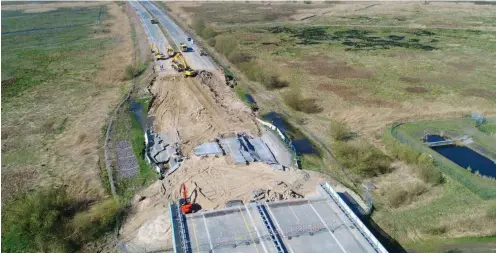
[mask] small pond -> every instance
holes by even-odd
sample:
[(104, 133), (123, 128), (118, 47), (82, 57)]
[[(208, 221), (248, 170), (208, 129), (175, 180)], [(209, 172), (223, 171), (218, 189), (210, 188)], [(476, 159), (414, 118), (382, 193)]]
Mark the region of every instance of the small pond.
[(253, 104), (257, 104), (256, 103), (253, 97), (249, 94), (245, 94), (246, 97), (249, 102)]
[[(491, 177), (496, 177), (496, 163), (484, 156), (465, 146), (449, 145), (444, 146), (437, 146), (431, 148), (445, 157), (449, 159), (461, 167), (466, 169), (470, 167), (474, 174), (477, 170), (480, 175)], [(441, 141), (446, 139), (442, 137), (435, 135), (430, 136), (438, 136), (431, 139), (430, 140), (428, 135), (428, 141)]]
[(305, 137), (302, 133), (290, 125), (284, 118), (281, 114), (274, 112), (270, 112), (262, 116), (264, 117), (262, 118), (270, 122), (282, 131), (288, 136), (289, 136), (295, 149), (296, 153), (300, 155), (303, 154), (318, 154), (318, 151), (310, 141), (309, 139)]
[[(152, 123), (152, 119), (147, 116), (149, 115), (146, 115), (146, 111), (147, 111), (144, 107), (142, 102), (141, 104), (135, 101), (131, 100), (130, 103), (130, 108), (129, 108), (135, 120), (139, 123), (142, 130), (145, 131), (150, 127)], [(145, 104), (147, 104), (148, 103), (144, 103)]]

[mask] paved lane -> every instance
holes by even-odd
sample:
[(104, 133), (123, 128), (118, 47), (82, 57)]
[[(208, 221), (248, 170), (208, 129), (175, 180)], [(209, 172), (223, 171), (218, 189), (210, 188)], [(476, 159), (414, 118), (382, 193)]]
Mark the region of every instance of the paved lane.
[(195, 70), (207, 70), (212, 71), (216, 69), (214, 65), (211, 61), (209, 57), (201, 56), (199, 50), (197, 46), (187, 41), (188, 35), (178, 26), (175, 23), (164, 11), (160, 9), (153, 2), (145, 1), (141, 2), (141, 4), (146, 7), (151, 14), (155, 16), (171, 38), (174, 43), (179, 48), (180, 43), (185, 43), (190, 49), (190, 51), (183, 54), (188, 64)]
[(162, 53), (166, 54), (167, 52), (168, 41), (163, 33), (160, 29), (158, 25), (150, 23), (153, 18), (146, 10), (142, 5), (137, 2), (131, 1), (130, 0), (130, 4), (136, 9), (137, 13), (141, 20), (144, 26), (146, 32), (148, 36), (150, 44), (154, 42)]

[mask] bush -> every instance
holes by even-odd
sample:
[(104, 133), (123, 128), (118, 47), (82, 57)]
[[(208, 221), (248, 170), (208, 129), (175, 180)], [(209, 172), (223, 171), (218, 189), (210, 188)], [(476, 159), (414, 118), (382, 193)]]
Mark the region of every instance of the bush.
[(51, 189), (22, 197), (6, 204), (2, 211), (2, 252), (68, 252), (74, 250), (69, 239), (66, 239), (67, 234), (65, 225), (70, 218), (67, 209), (73, 201), (69, 198), (64, 189), (60, 188), (58, 189)]
[(134, 65), (130, 65), (126, 66), (124, 79), (126, 80), (130, 80), (140, 75), (145, 71), (147, 66), (143, 63), (141, 62)]
[(366, 177), (373, 177), (390, 171), (391, 160), (378, 149), (368, 144), (361, 142), (354, 143), (352, 144), (344, 142), (339, 142), (334, 145), (335, 149), (335, 154), (342, 165), (357, 174)]
[(407, 191), (401, 187), (394, 187), (389, 190), (390, 191), (388, 195), (387, 200), (390, 206), (394, 208), (396, 208), (407, 203), (411, 200)]
[(201, 36), (205, 39), (207, 39), (214, 38), (217, 34), (213, 28), (209, 26), (210, 27), (206, 27), (201, 33)]
[(204, 19), (202, 17), (198, 17), (198, 16), (194, 18), (192, 26), (193, 30), (198, 34), (201, 35), (204, 29), (206, 28)]
[(216, 36), (216, 33), (214, 29), (210, 26), (206, 26), (205, 23), (204, 18), (202, 17), (196, 17), (194, 18), (192, 26), (193, 30), (195, 30), (196, 34), (200, 35), (201, 36), (205, 39), (207, 39), (212, 38)]
[(301, 93), (297, 90), (293, 90), (293, 91), (288, 92), (283, 95), (284, 102), (289, 106), (295, 110), (307, 113), (317, 113), (322, 111), (323, 109), (319, 106), (316, 104), (316, 100), (314, 99), (305, 99), (301, 97)]
[(234, 35), (228, 34), (222, 34), (217, 36), (216, 35), (215, 49), (222, 54), (227, 57), (237, 48), (238, 44), (238, 42)]
[(486, 212), (487, 217), (488, 217), (492, 219), (496, 219), (496, 203), (492, 203), (494, 204), (490, 205)]
[(270, 77), (263, 80), (262, 81), (262, 82), (266, 88), (270, 90), (273, 89), (278, 89), (283, 88), (289, 86), (289, 84), (287, 81), (283, 80), (280, 79), (279, 76), (275, 75), (271, 75)]
[(350, 137), (350, 132), (344, 123), (336, 121), (331, 121), (330, 131), (331, 135), (332, 138), (336, 141), (347, 141)]
[(211, 38), (207, 40), (207, 44), (212, 47), (215, 47), (216, 43), (216, 38), (214, 37), (212, 38)]
[(251, 56), (245, 53), (241, 52), (239, 52), (235, 51), (231, 53), (228, 58), (230, 62), (234, 64), (238, 64), (246, 62), (249, 62), (252, 58)]
[(383, 138), (384, 142), (387, 146), (391, 154), (397, 159), (402, 160), (411, 165), (413, 169), (417, 176), (425, 182), (430, 184), (435, 185), (442, 183), (443, 177), (441, 171), (434, 165), (434, 161), (432, 157), (425, 153), (421, 153), (415, 150), (406, 144), (400, 143), (392, 138), (389, 134), (387, 137)]
[(115, 223), (115, 216), (120, 209), (118, 204), (112, 200), (96, 204), (87, 212), (87, 202), (78, 201), (68, 195), (65, 188), (48, 188), (19, 198), (6, 203), (3, 207), (2, 220), (2, 252), (76, 252), (82, 245), (104, 233), (110, 231)]

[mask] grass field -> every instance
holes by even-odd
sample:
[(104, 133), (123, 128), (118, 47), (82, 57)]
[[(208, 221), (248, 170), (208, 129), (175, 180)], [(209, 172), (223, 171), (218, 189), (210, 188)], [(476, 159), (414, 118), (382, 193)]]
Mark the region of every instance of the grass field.
[[(372, 217), (384, 230), (408, 248), (424, 252), (442, 252), (446, 244), (455, 244), (461, 237), (494, 236), (496, 224), (489, 214), (495, 200), (484, 200), (447, 174), (440, 184), (423, 180), (418, 172), (423, 165), (393, 160), (389, 172), (373, 177), (352, 174), (344, 175), (338, 167), (344, 165), (366, 174), (382, 171), (384, 164), (375, 161), (384, 159), (377, 151), (371, 151), (367, 143), (387, 151), (382, 137), (388, 125), (394, 122), (435, 120), (463, 116), (476, 112), (485, 115), (496, 115), (496, 78), (493, 60), (496, 56), (496, 25), (491, 17), (496, 14), (496, 6), (470, 3), (392, 3), (388, 4), (363, 2), (347, 4), (287, 4), (283, 3), (249, 4), (228, 4), (170, 3), (165, 7), (177, 19), (195, 30), (200, 19), (216, 32), (203, 39), (212, 48), (221, 54), (218, 59), (236, 74), (240, 85), (236, 92), (247, 91), (253, 95), (262, 113), (273, 111), (284, 112), (295, 126), (322, 148), (327, 146), (338, 162), (338, 166), (328, 157), (302, 159), (310, 169), (325, 164), (319, 171), (325, 172), (358, 189), (363, 180), (375, 184), (374, 203), (377, 207)], [(493, 121), (478, 129), (466, 122), (462, 122), (461, 131), (472, 136), (482, 147), (492, 149), (494, 142), (487, 139), (491, 132)], [(342, 122), (355, 137), (348, 140), (333, 140), (331, 126), (333, 121)], [(455, 128), (456, 122), (449, 122), (437, 126), (448, 130)], [(377, 168), (363, 167), (364, 162)], [(492, 180), (485, 189), (491, 190)]]
[(124, 80), (126, 65), (131, 64), (133, 47), (129, 20), (125, 12), (125, 5), (113, 3), (83, 2), (55, 4), (51, 3), (35, 4), (23, 3), (2, 5), (2, 204), (2, 252), (72, 252), (79, 250), (86, 252), (96, 252), (99, 246), (94, 242), (114, 227), (117, 215), (121, 209), (119, 203), (108, 197), (105, 187), (106, 168), (99, 167), (102, 131), (110, 113), (131, 86), (131, 82)]

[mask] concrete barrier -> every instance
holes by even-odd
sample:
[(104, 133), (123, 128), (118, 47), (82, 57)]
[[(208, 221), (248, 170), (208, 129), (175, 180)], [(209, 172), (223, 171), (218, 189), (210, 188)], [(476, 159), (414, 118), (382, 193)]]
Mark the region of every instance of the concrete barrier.
[(346, 215), (353, 223), (375, 249), (379, 253), (389, 253), (384, 247), (370, 231), (356, 215), (349, 207), (339, 195), (332, 187), (328, 182), (326, 182), (321, 185), (326, 191), (330, 196), (333, 201), (337, 203), (339, 207), (343, 210)]

